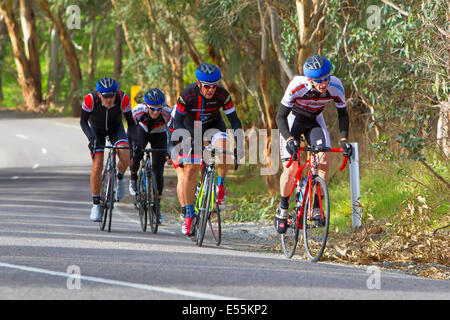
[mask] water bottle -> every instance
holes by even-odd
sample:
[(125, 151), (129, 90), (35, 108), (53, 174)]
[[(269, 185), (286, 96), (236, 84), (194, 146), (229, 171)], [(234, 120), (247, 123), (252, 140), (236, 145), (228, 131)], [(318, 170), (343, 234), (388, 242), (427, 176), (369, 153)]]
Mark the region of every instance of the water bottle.
[(146, 190), (146, 177), (144, 177), (143, 180), (142, 186), (143, 188), (144, 193)]

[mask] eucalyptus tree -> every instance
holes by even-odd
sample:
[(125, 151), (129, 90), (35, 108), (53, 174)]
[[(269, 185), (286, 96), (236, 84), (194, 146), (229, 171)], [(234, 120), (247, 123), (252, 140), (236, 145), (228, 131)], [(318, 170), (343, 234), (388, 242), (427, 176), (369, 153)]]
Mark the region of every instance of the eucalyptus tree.
[[(18, 82), (22, 89), (24, 100), (27, 110), (32, 111), (42, 111), (46, 108), (43, 104), (42, 94), (41, 75), (36, 27), (35, 12), (36, 8), (33, 1), (29, 0), (22, 0), (18, 3), (10, 0), (0, 1), (0, 14), (2, 14), (7, 28), (13, 51), (14, 58), (17, 69), (17, 76)], [(16, 14), (19, 13), (19, 18)]]

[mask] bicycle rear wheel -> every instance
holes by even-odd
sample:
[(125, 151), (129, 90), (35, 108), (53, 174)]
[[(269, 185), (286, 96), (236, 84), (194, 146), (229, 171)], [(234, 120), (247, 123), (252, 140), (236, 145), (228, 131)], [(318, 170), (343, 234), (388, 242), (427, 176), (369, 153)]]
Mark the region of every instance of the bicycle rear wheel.
[(328, 189), (325, 181), (321, 177), (317, 176), (312, 181), (312, 185), (310, 191), (307, 196), (303, 214), (303, 232), (305, 249), (309, 259), (313, 262), (319, 261), (325, 249), (329, 230), (330, 214)]
[(217, 203), (214, 203), (214, 207), (209, 216), (208, 223), (211, 233), (213, 239), (216, 245), (219, 246), (221, 242), (221, 222), (220, 211), (219, 207)]
[(151, 174), (150, 174), (148, 175), (147, 176), (147, 190), (148, 208), (149, 222), (152, 233), (156, 234), (158, 229), (158, 218), (159, 206), (158, 204), (157, 197), (156, 180), (152, 178)]
[(144, 176), (145, 178), (145, 171), (141, 170), (139, 174), (138, 181), (138, 193), (136, 197), (137, 198), (137, 202), (139, 213), (139, 217), (140, 221), (141, 229), (145, 233), (147, 229), (148, 215), (148, 210), (146, 202), (145, 181)]
[[(281, 240), (283, 251), (285, 255), (287, 258), (291, 258), (294, 254), (296, 250), (298, 242), (300, 228), (299, 227), (299, 222), (301, 223), (301, 221), (298, 221), (298, 215), (293, 216), (289, 215), (288, 222), (288, 227), (285, 234), (281, 234)], [(297, 209), (294, 211), (297, 212)]]

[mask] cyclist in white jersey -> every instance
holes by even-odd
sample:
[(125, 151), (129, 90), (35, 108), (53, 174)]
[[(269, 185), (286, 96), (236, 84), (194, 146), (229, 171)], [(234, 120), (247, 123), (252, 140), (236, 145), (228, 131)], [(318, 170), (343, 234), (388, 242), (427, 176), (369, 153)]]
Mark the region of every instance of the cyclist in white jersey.
[[(278, 233), (286, 233), (287, 223), (289, 212), (289, 195), (292, 188), (298, 164), (294, 161), (290, 168), (286, 168), (287, 162), (292, 154), (295, 161), (299, 145), (300, 137), (303, 133), (310, 146), (322, 146), (331, 147), (331, 143), (322, 112), (325, 107), (333, 100), (337, 108), (341, 142), (341, 146), (345, 150), (344, 155), (350, 155), (351, 147), (347, 142), (349, 126), (349, 118), (346, 108), (345, 93), (341, 81), (336, 77), (331, 75), (331, 64), (329, 60), (319, 55), (314, 55), (306, 60), (303, 66), (304, 75), (297, 75), (290, 82), (286, 90), (276, 117), (277, 126), (280, 130), (280, 152), (284, 170), (280, 179), (280, 189), (281, 197), (274, 224)], [(330, 164), (329, 153), (321, 153), (319, 157), (319, 175), (327, 181)], [(321, 219), (319, 213), (315, 219)]]

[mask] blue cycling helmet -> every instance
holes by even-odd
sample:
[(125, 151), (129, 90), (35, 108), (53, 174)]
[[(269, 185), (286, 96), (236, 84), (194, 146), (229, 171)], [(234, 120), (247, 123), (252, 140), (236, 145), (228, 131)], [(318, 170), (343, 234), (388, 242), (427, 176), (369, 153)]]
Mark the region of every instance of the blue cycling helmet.
[(163, 92), (157, 88), (151, 88), (145, 93), (144, 97), (145, 101), (148, 105), (160, 105), (164, 103), (165, 101), (165, 96)]
[(118, 85), (116, 81), (113, 78), (109, 77), (104, 77), (97, 81), (96, 87), (97, 91), (101, 93), (112, 92), (116, 92), (118, 89)]
[(221, 79), (221, 73), (219, 68), (214, 65), (207, 63), (202, 63), (197, 67), (196, 72), (196, 77), (200, 82), (205, 83), (209, 83), (213, 84), (217, 82)]
[(303, 66), (303, 72), (305, 76), (311, 79), (319, 79), (325, 77), (330, 74), (331, 70), (331, 65), (330, 61), (326, 58), (319, 55), (315, 55), (306, 59), (306, 60)]

